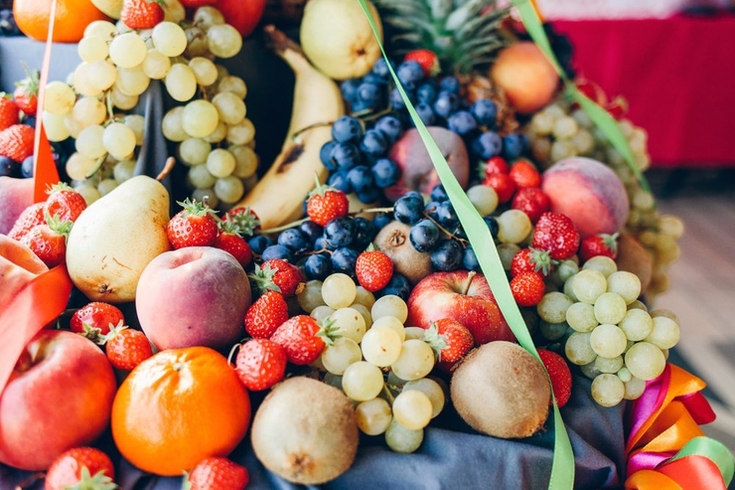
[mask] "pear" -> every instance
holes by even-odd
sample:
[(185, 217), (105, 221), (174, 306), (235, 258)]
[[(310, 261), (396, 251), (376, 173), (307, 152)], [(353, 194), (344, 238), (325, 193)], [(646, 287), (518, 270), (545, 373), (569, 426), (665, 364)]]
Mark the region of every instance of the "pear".
[[(368, 73), (381, 55), (379, 46), (366, 17), (358, 1), (334, 0), (311, 0), (306, 3), (300, 29), (300, 40), (302, 49), (313, 65), (329, 77), (338, 80), (361, 77)], [(382, 25), (378, 12), (372, 3), (367, 3), (382, 42)]]
[(149, 262), (162, 253), (170, 249), (166, 229), (169, 219), (169, 193), (159, 181), (144, 175), (129, 179), (85, 209), (75, 222), (67, 242), (66, 264), (71, 279), (75, 286), (91, 300), (115, 303), (134, 301), (139, 277)]

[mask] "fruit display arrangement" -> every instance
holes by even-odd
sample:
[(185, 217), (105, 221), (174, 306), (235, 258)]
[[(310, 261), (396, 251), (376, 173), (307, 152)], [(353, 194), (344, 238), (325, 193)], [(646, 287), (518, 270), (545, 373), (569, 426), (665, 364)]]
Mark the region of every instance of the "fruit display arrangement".
[[(648, 488), (624, 467), (627, 457), (641, 470), (635, 452), (650, 451), (651, 432), (636, 443), (673, 399), (659, 397), (659, 411), (640, 416), (658, 388), (703, 402), (684, 408), (694, 427), (713, 420), (696, 378), (690, 379), (666, 361), (683, 328), (674, 311), (654, 308), (650, 299), (665, 288), (665, 268), (676, 256), (683, 225), (676, 217), (658, 215), (653, 197), (580, 108), (563, 97), (555, 69), (505, 10), (491, 1), (374, 0), (367, 10), (388, 51), (385, 59), (359, 1), (309, 0), (299, 25), (299, 43), (270, 24), (259, 31), (294, 74), (293, 108), (287, 135), (275, 160), (258, 174), (254, 125), (247, 117), (248, 86), (217, 61), (239, 55), (245, 33), (218, 4), (124, 1), (118, 11), (104, 11), (119, 21), (91, 20), (77, 42), (81, 62), (64, 81), (49, 81), (39, 95), (34, 72), (12, 98), (2, 98), (0, 198), (7, 204), (0, 214), (0, 304), (11, 305), (0, 316), (0, 339), (7, 340), (0, 372), (0, 466), (24, 471), (14, 483), (28, 489), (42, 478), (45, 489), (135, 487), (130, 469), (193, 489), (235, 489), (263, 485), (338, 485), (368, 457), (399, 465), (413, 453), (425, 458), (443, 437), (474, 436), (452, 444), (491, 445), (520, 453), (524, 442), (551, 447), (539, 439), (553, 429), (555, 406), (576, 430), (592, 416), (610, 421), (622, 440), (608, 472), (576, 486)], [(43, 188), (32, 145), (39, 120), (54, 148), (63, 180)], [(161, 132), (173, 151), (159, 175), (146, 175), (137, 163), (151, 131)], [(648, 165), (644, 131), (622, 118), (622, 106), (600, 100), (627, 136), (641, 171)], [(157, 121), (147, 120), (139, 102), (153, 83), (161, 83), (174, 105)], [(472, 209), (461, 206), (450, 183), (441, 179), (423, 138), (425, 125)], [(523, 345), (500, 292), (492, 287), (500, 279), (534, 346)], [(161, 183), (176, 164), (187, 168), (179, 189)], [(489, 243), (477, 242), (465, 216), (474, 212)], [(44, 104), (33, 111), (27, 106), (29, 84)], [(497, 250), (498, 269), (486, 269), (486, 250)], [(623, 411), (645, 420), (623, 429)], [(383, 480), (361, 466), (363, 485)], [(547, 475), (519, 486), (548, 484)], [(689, 439), (662, 450), (676, 453)]]

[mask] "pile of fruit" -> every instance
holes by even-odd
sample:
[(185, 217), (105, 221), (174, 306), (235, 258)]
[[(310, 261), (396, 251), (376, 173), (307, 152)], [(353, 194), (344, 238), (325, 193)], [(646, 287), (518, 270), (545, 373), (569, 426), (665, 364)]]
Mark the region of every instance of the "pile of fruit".
[[(115, 476), (110, 458), (94, 446), (108, 426), (117, 451), (138, 469), (162, 476), (184, 476), (193, 488), (244, 488), (248, 470), (226, 458), (246, 437), (264, 468), (295, 484), (322, 484), (349, 470), (365, 437), (378, 437), (397, 454), (417, 451), (434, 420), (449, 406), (475, 431), (499, 438), (527, 438), (545, 427), (553, 399), (562, 408), (581, 385), (572, 382), (575, 371), (592, 379), (590, 397), (603, 408), (637, 399), (666, 366), (667, 352), (679, 342), (680, 325), (674, 312), (647, 307), (646, 296), (661, 291), (666, 266), (674, 257), (682, 223), (656, 213), (654, 201), (580, 110), (559, 96), (559, 78), (532, 42), (522, 41), (506, 11), (489, 2), (374, 1), (371, 15), (385, 38), (391, 65), (384, 60), (358, 1), (309, 0), (301, 23), (300, 46), (270, 25), (262, 31), (296, 75), (292, 119), (281, 153), (258, 181), (253, 124), (246, 117), (246, 83), (215, 62), (239, 54), (243, 33), (225, 22), (229, 18), (211, 4), (191, 9), (125, 0), (118, 24), (100, 20), (89, 23), (77, 47), (82, 61), (66, 82), (50, 81), (41, 117), (50, 141), (75, 143), (64, 168), (71, 180), (50, 187), (44, 201), (31, 204), (30, 187), (11, 177), (0, 177), (0, 195), (14, 196), (0, 221), (0, 270), (25, 272), (0, 297), (10, 302), (26, 280), (62, 266), (74, 288), (65, 311), (26, 345), (0, 398), (0, 463), (24, 470), (46, 470), (46, 488), (63, 488), (82, 479), (109, 488)], [(541, 362), (518, 344), (479, 265), (476, 249), (493, 245), (471, 243), (391, 75), (391, 67), (495, 243), (511, 294), (539, 351)], [(171, 209), (171, 193), (156, 176), (140, 175), (136, 161), (150, 131), (160, 131), (176, 150), (168, 161), (186, 165), (189, 197)], [(177, 104), (158, 122), (146, 121), (137, 103), (156, 79)], [(35, 115), (20, 105), (16, 94), (13, 125), (0, 132), (0, 149), (7, 167), (32, 165), (33, 153), (9, 154), (2, 141), (7, 131), (34, 131), (24, 123)], [(642, 170), (648, 164), (643, 131), (620, 119)], [(65, 405), (46, 406), (52, 389)]]

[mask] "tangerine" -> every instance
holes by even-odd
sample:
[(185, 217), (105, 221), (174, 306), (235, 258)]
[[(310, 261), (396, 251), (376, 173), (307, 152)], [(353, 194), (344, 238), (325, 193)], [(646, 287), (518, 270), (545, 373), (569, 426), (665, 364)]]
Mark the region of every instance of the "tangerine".
[(225, 357), (216, 351), (206, 347), (197, 346), (160, 351), (134, 368), (120, 386), (112, 405), (111, 428), (113, 438), (122, 455), (131, 463), (144, 471), (163, 476), (176, 476), (190, 470), (203, 458), (213, 456), (227, 456), (241, 441), (249, 426), (251, 415), (249, 395)]
[[(80, 41), (87, 25), (96, 20), (110, 20), (107, 16), (94, 6), (91, 0), (57, 0), (53, 37), (53, 42), (61, 42), (74, 43)], [(48, 32), (52, 0), (13, 0), (13, 13), (17, 26), (22, 33), (31, 38), (42, 41), (46, 40)]]

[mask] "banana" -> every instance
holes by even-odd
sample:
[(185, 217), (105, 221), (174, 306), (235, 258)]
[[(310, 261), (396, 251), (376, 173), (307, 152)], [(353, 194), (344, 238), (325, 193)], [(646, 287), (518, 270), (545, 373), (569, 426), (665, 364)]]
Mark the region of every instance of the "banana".
[(315, 185), (314, 174), (318, 176), (320, 182), (325, 182), (328, 173), (321, 161), (319, 153), (323, 144), (331, 140), (331, 123), (344, 114), (345, 110), (341, 92), (336, 82), (318, 71), (306, 58), (298, 45), (272, 26), (266, 26), (266, 31), (273, 41), (277, 52), (288, 64), (295, 73), (294, 97), (290, 123), (286, 138), (281, 150), (269, 170), (237, 206), (249, 206), (259, 217), (262, 229), (270, 229), (297, 219), (303, 214), (303, 201)]

